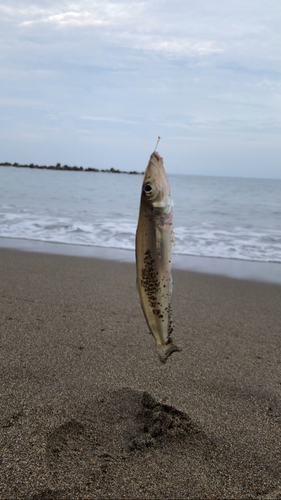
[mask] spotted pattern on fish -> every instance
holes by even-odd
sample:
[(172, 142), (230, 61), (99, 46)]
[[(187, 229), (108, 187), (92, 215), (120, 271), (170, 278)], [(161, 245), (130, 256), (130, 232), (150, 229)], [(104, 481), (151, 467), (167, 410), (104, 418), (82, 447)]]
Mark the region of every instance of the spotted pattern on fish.
[[(160, 283), (158, 279), (158, 273), (156, 269), (155, 260), (152, 256), (151, 252), (148, 249), (145, 253), (144, 262), (144, 266), (141, 271), (141, 285), (144, 289), (148, 299), (150, 305), (153, 309), (154, 314), (156, 314), (157, 310), (156, 308), (158, 304), (157, 301), (157, 293), (161, 291)], [(158, 314), (161, 314), (160, 310)]]
[(174, 328), (172, 316), (171, 307), (171, 306), (169, 302), (168, 309), (168, 316), (169, 320), (168, 325), (168, 342), (166, 343), (170, 343), (171, 341), (171, 336), (173, 332)]
[(171, 305), (169, 304), (162, 313), (159, 307), (161, 305), (159, 301), (157, 303), (157, 293), (161, 292), (161, 288), (160, 283), (158, 280), (158, 273), (156, 270), (155, 260), (152, 256), (150, 250), (145, 251), (144, 266), (141, 272), (142, 279), (141, 281), (141, 285), (144, 289), (148, 299), (150, 305), (153, 310), (153, 313), (160, 318), (164, 323), (164, 319), (165, 310), (168, 315), (169, 320), (168, 325), (168, 339), (167, 344), (171, 341), (170, 338), (173, 331), (173, 325), (171, 309)]

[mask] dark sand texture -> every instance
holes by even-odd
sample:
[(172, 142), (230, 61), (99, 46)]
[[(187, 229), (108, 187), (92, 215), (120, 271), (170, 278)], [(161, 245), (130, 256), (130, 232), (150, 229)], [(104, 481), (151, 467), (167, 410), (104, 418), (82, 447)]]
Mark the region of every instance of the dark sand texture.
[(152, 336), (148, 333), (135, 288), (135, 270), (134, 265), (91, 259), (28, 253), (0, 249), (1, 341), (1, 499), (61, 500), (114, 498), (131, 499), (241, 498), (281, 499), (281, 286), (243, 281), (209, 275), (175, 271), (172, 308), (175, 326), (175, 340), (184, 350), (173, 354), (164, 366), (159, 362)]

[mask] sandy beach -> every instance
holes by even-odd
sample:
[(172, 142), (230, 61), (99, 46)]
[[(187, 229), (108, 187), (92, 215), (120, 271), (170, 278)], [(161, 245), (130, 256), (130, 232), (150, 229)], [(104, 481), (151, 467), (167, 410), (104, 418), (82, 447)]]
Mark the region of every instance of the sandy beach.
[(281, 499), (281, 286), (174, 269), (174, 289), (172, 303), (176, 341), (183, 351), (173, 354), (164, 366), (160, 363), (141, 310), (135, 284), (135, 268), (134, 264), (86, 258), (0, 249), (1, 339), (1, 499), (59, 500), (116, 498), (125, 499), (185, 499), (190, 498)]

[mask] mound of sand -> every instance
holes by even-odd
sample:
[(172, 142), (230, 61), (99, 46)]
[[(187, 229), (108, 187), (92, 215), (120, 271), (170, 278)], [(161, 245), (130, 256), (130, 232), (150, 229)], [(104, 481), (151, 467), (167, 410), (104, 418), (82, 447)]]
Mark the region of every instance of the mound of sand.
[[(80, 498), (210, 498), (227, 497), (236, 490), (238, 499), (244, 496), (256, 498), (264, 493), (258, 490), (260, 478), (267, 475), (269, 481), (273, 479), (274, 470), (266, 469), (265, 464), (256, 459), (254, 468), (245, 450), (244, 455), (230, 443), (219, 441), (208, 435), (184, 413), (168, 405), (160, 403), (147, 393), (127, 388), (103, 392), (100, 397), (81, 401), (63, 399), (61, 407), (44, 406), (36, 407), (26, 413), (22, 411), (6, 416), (2, 424), (7, 436), (13, 437), (13, 447), (21, 449), (21, 462), (6, 464), (9, 494), (6, 498), (30, 498), (34, 500), (52, 500)], [(270, 498), (278, 498), (278, 492), (272, 492)], [(40, 489), (40, 480), (46, 484)]]

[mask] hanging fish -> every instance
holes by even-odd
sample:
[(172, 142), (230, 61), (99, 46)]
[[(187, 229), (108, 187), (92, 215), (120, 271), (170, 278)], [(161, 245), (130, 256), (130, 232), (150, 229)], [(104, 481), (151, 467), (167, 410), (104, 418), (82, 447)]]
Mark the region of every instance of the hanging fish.
[[(147, 167), (145, 171), (140, 203), (140, 208), (138, 224), (136, 235), (136, 252), (137, 286), (144, 315), (151, 333), (155, 339), (160, 361), (165, 362), (172, 353), (180, 350), (173, 342), (171, 337), (173, 330), (173, 326), (171, 310), (172, 279), (171, 272), (172, 246), (174, 242), (173, 223), (173, 205), (169, 183), (163, 164), (163, 160), (155, 150), (151, 156)], [(157, 147), (160, 138), (158, 138)]]

